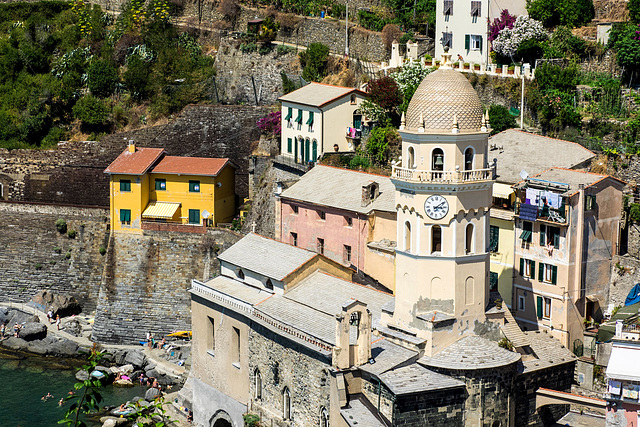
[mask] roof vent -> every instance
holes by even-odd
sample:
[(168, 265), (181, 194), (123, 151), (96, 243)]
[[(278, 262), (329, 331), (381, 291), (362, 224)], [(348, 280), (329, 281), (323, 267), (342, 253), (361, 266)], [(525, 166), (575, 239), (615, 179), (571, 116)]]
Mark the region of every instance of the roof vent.
[(129, 140), (128, 150), (130, 153), (134, 153), (136, 150), (135, 142), (132, 138), (131, 140)]
[(362, 192), (361, 207), (365, 207), (372, 203), (379, 195), (379, 185), (376, 181), (371, 181), (370, 183), (362, 187)]

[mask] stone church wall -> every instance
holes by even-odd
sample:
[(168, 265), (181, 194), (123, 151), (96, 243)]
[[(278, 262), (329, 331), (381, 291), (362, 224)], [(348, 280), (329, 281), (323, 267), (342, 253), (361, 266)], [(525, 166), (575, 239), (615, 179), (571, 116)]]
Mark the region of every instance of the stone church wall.
[(93, 331), (93, 340), (105, 343), (134, 343), (145, 338), (146, 332), (150, 331), (158, 337), (174, 330), (191, 330), (190, 295), (187, 291), (190, 287), (192, 279), (207, 280), (220, 272), (216, 255), (239, 240), (239, 235), (230, 231), (217, 229), (208, 231), (206, 235), (164, 232), (147, 232), (143, 235), (114, 233), (111, 239), (105, 267), (105, 275), (100, 288)]
[(323, 407), (330, 411), (330, 358), (325, 359), (305, 347), (271, 331), (253, 322), (249, 337), (249, 352), (250, 395), (255, 396), (254, 372), (257, 367), (262, 374), (263, 398), (259, 401), (251, 400), (251, 412), (261, 415), (263, 425), (282, 426), (290, 426), (289, 422), (282, 422), (282, 393), (285, 387), (289, 388), (291, 395), (291, 416), (293, 424), (311, 426), (319, 425), (320, 414)]
[[(0, 300), (14, 302), (28, 302), (38, 291), (46, 289), (57, 294), (70, 294), (76, 297), (85, 312), (92, 311), (95, 307), (103, 271), (104, 256), (100, 254), (100, 248), (108, 245), (108, 209), (67, 206), (41, 205), (25, 203), (0, 202)], [(68, 230), (74, 229), (77, 233), (74, 239), (58, 232), (55, 223), (60, 217), (66, 220)]]

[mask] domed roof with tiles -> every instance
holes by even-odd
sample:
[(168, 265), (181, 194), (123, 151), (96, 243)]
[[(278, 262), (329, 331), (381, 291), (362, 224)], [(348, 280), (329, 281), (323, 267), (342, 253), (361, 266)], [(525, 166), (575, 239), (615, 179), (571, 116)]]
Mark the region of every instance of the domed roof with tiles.
[(477, 94), (469, 82), (461, 73), (450, 68), (441, 68), (426, 76), (417, 89), (410, 102), (406, 115), (406, 128), (410, 131), (417, 131), (420, 126), (420, 117), (421, 113), (424, 120), (425, 132), (433, 131), (440, 132), (446, 131), (451, 133), (455, 114), (460, 132), (479, 132), (482, 125), (483, 107)]

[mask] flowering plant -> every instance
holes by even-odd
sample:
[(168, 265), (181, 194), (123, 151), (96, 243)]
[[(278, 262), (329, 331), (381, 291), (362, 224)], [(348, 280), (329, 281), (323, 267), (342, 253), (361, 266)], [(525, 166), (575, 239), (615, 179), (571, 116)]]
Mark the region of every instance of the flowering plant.
[(488, 40), (491, 42), (496, 39), (501, 31), (506, 28), (512, 29), (516, 20), (516, 16), (510, 14), (508, 10), (504, 9), (501, 14), (499, 18), (495, 18), (489, 26), (489, 31)]
[(526, 16), (518, 16), (512, 28), (506, 27), (501, 30), (495, 39), (492, 44), (493, 50), (500, 55), (507, 57), (512, 57), (515, 55), (522, 44), (528, 41), (541, 41), (547, 39), (548, 35), (541, 22), (535, 20)]
[(281, 111), (279, 111), (270, 113), (265, 117), (258, 120), (256, 124), (263, 134), (269, 135), (275, 137), (280, 136), (281, 132)]

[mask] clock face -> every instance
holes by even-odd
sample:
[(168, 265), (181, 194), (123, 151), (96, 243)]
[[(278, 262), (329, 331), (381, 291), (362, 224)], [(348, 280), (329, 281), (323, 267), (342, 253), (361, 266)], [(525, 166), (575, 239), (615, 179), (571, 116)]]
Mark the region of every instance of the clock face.
[(439, 195), (433, 195), (428, 198), (425, 202), (424, 209), (425, 207), (425, 212), (430, 218), (438, 220), (443, 218), (448, 214), (449, 206), (447, 200), (443, 197)]

